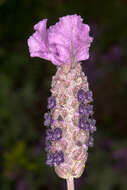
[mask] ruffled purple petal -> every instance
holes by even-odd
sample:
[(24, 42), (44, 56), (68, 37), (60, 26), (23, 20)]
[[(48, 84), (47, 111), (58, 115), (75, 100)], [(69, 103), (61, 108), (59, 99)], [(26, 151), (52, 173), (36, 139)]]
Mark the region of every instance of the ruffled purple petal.
[(50, 54), (48, 48), (48, 37), (47, 39), (48, 34), (46, 28), (47, 19), (45, 19), (37, 23), (34, 27), (35, 33), (31, 36), (29, 37), (28, 42), (28, 44), (31, 58), (32, 57), (39, 57), (45, 59), (50, 60)]
[(54, 64), (56, 65), (60, 65), (64, 63), (68, 63), (69, 64), (73, 62), (74, 63), (84, 60), (88, 59), (89, 55), (89, 51), (90, 43), (92, 42), (92, 38), (89, 35), (89, 31), (90, 29), (88, 25), (84, 24), (83, 23), (83, 19), (79, 16), (75, 14), (76, 15), (72, 15), (61, 17), (59, 20), (59, 22), (52, 26), (47, 30), (46, 29), (47, 18), (37, 23), (34, 27), (35, 32), (28, 40), (28, 44), (31, 57), (38, 57), (49, 60)]

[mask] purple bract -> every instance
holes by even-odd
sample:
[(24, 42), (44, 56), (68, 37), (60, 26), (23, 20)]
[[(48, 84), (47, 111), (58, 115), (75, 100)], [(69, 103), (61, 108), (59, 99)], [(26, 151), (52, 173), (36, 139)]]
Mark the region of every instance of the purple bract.
[(34, 27), (35, 31), (33, 35), (29, 37), (28, 42), (29, 49), (31, 57), (39, 57), (44, 59), (49, 60), (54, 64), (56, 65), (60, 65), (65, 63), (70, 64), (71, 60), (72, 61), (76, 63), (80, 62), (81, 60), (85, 60), (89, 58), (89, 49), (90, 45), (93, 40), (89, 35), (90, 28), (87, 24), (83, 24), (83, 19), (79, 16), (75, 14), (76, 15), (70, 15), (59, 18), (59, 22), (52, 26), (51, 26), (47, 29), (46, 30), (47, 19), (44, 19), (38, 22)]

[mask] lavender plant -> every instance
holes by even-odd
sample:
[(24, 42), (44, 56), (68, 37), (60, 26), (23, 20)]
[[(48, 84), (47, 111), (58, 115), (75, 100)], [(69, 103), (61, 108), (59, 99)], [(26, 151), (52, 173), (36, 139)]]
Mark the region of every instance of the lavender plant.
[(81, 17), (77, 15), (68, 15), (70, 16), (65, 16), (59, 19), (59, 22), (52, 26), (46, 29), (47, 18), (37, 23), (34, 27), (35, 32), (28, 40), (28, 44), (31, 57), (38, 57), (49, 60), (57, 66), (57, 70), (56, 75), (52, 77), (51, 92), (52, 96), (48, 98), (48, 105), (47, 107), (49, 111), (44, 115), (45, 120), (43, 124), (47, 127), (46, 132), (46, 140), (45, 138), (46, 145), (45, 150), (47, 153), (47, 158), (46, 165), (54, 166), (55, 170), (59, 177), (63, 178), (67, 180), (67, 184), (68, 190), (74, 190), (74, 184), (73, 179), (81, 176), (84, 170), (86, 161), (88, 156), (88, 146), (93, 147), (93, 139), (92, 135), (96, 130), (95, 124), (96, 122), (93, 118), (93, 107), (91, 104), (93, 101), (93, 96), (92, 91), (89, 90), (89, 85), (86, 76), (82, 70), (80, 63), (80, 61), (85, 60), (89, 58), (89, 50), (90, 44), (93, 39), (89, 35), (90, 28), (87, 24), (83, 24), (83, 21)]

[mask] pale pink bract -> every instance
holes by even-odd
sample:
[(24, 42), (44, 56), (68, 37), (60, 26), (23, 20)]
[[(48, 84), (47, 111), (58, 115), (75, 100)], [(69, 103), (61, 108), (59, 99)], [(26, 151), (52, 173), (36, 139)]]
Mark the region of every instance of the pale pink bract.
[(29, 37), (28, 42), (29, 49), (31, 57), (38, 57), (51, 61), (53, 64), (58, 65), (65, 63), (69, 64), (73, 62), (73, 63), (77, 63), (80, 61), (85, 60), (89, 58), (89, 50), (90, 44), (92, 41), (92, 37), (89, 36), (90, 27), (86, 24), (83, 24), (83, 19), (79, 16), (75, 14), (76, 15), (72, 15), (61, 17), (59, 20), (59, 22), (52, 26), (50, 26), (47, 30), (46, 27), (47, 19), (45, 19), (37, 23), (34, 27), (35, 31), (33, 35)]

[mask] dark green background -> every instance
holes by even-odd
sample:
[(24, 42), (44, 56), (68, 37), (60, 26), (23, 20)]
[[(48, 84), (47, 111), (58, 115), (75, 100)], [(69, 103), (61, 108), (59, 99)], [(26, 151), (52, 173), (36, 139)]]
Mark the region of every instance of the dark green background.
[(84, 18), (84, 22), (91, 26), (91, 34), (94, 38), (90, 52), (90, 59), (83, 62), (83, 68), (87, 74), (91, 89), (94, 94), (94, 103), (95, 117), (97, 121), (97, 131), (95, 135), (95, 143), (94, 148), (89, 149), (89, 155), (85, 171), (82, 177), (74, 182), (77, 189), (84, 190), (127, 190), (127, 1), (125, 0), (46, 0), (0, 0), (0, 156), (0, 168), (2, 172), (0, 172), (0, 190), (49, 190), (66, 189), (66, 185), (65, 181), (57, 177), (53, 169), (48, 167), (45, 163), (46, 155), (44, 151), (44, 134), (45, 128), (43, 125), (43, 116), (46, 111), (47, 98), (50, 94), (50, 85), (52, 76), (56, 71), (56, 67), (47, 61), (37, 58), (30, 58), (27, 45), (27, 39), (33, 32), (33, 25), (43, 18), (48, 18), (48, 26), (56, 23), (59, 17), (70, 14), (79, 14)]

